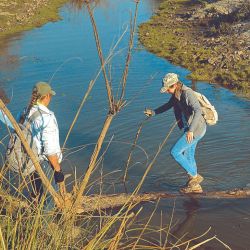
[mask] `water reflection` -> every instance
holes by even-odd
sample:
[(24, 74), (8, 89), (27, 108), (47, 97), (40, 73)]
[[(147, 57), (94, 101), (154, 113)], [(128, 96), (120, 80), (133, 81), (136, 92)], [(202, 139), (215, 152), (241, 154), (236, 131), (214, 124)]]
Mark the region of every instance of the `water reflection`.
[(182, 205), (185, 212), (185, 217), (183, 221), (177, 225), (177, 226), (173, 232), (173, 235), (177, 236), (177, 238), (181, 238), (186, 233), (194, 226), (197, 212), (201, 207), (199, 200), (191, 197), (188, 199), (183, 201)]
[[(113, 3), (109, 0), (87, 0), (89, 1), (83, 0), (69, 0), (69, 3), (72, 8), (76, 10), (82, 10), (84, 6), (88, 3), (91, 4), (92, 7), (105, 8), (109, 8)], [(145, 6), (151, 11), (153, 12), (158, 9), (159, 6), (162, 1), (163, 0), (151, 0), (153, 1), (148, 0), (146, 1), (144, 1)], [(119, 4), (123, 4), (124, 2), (124, 0), (122, 0), (118, 0)], [(135, 2), (135, 0), (128, 0), (128, 1), (132, 2)], [(141, 3), (144, 0), (140, 0)]]
[(70, 0), (69, 3), (73, 8), (74, 9), (78, 10), (82, 10), (82, 9), (85, 5), (90, 4), (92, 8), (98, 7), (99, 8), (108, 8), (110, 5), (109, 1), (105, 0), (86, 0), (88, 1), (84, 0)]
[(8, 72), (12, 72), (16, 70), (20, 65), (20, 59), (18, 54), (18, 46), (16, 47), (17, 51), (17, 53), (14, 54), (13, 55), (11, 46), (13, 41), (20, 40), (22, 36), (21, 32), (20, 34), (16, 34), (8, 37), (1, 37), (0, 40), (0, 80), (3, 81), (1, 80), (5, 77), (1, 74)]

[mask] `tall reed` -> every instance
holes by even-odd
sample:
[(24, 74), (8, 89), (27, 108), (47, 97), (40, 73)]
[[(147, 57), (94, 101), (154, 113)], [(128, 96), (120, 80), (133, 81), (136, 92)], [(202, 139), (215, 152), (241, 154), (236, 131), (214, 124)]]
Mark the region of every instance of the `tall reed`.
[(109, 111), (104, 122), (104, 124), (100, 133), (95, 147), (90, 160), (87, 170), (83, 179), (80, 185), (79, 190), (74, 202), (74, 207), (78, 206), (82, 199), (82, 196), (86, 188), (87, 184), (94, 169), (100, 151), (102, 147), (103, 142), (111, 124), (113, 119), (117, 114), (123, 107), (125, 103), (124, 100), (125, 91), (127, 79), (129, 65), (131, 60), (131, 51), (132, 51), (136, 22), (139, 1), (135, 1), (135, 12), (133, 20), (133, 23), (131, 19), (131, 25), (129, 45), (128, 51), (123, 74), (121, 82), (122, 88), (120, 97), (116, 100), (111, 87), (111, 84), (108, 78), (105, 66), (105, 62), (103, 54), (100, 40), (96, 24), (93, 13), (93, 9), (91, 7), (90, 1), (85, 1), (85, 3), (91, 22), (96, 43), (96, 46), (101, 65), (106, 87), (107, 92), (107, 96), (109, 107)]

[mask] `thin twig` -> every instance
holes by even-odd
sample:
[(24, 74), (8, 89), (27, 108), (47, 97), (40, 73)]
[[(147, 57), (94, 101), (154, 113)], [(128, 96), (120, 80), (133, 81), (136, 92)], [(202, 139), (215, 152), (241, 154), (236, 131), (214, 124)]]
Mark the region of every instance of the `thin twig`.
[(56, 74), (62, 67), (63, 66), (70, 61), (76, 59), (82, 62), (83, 62), (83, 59), (80, 57), (73, 57), (69, 58), (66, 60), (61, 64), (59, 66), (55, 71), (49, 80), (49, 83), (50, 85), (53, 79)]
[(142, 236), (147, 228), (148, 228), (149, 223), (151, 222), (152, 218), (155, 213), (157, 208), (158, 208), (158, 206), (160, 199), (158, 199), (154, 209), (151, 214), (147, 222), (144, 226), (140, 234), (137, 238), (136, 242), (135, 242), (133, 247), (132, 250), (134, 250), (136, 246), (142, 237)]
[(176, 126), (177, 124), (177, 122), (175, 122), (173, 126), (172, 126), (170, 130), (167, 134), (165, 138), (161, 144), (160, 144), (158, 149), (154, 157), (149, 165), (148, 165), (146, 170), (144, 174), (136, 188), (133, 193), (133, 194), (138, 193), (138, 192), (140, 189), (147, 175), (152, 168), (156, 160), (162, 149), (166, 143), (172, 132)]
[(98, 140), (95, 147), (90, 160), (88, 167), (83, 180), (80, 186), (79, 191), (76, 197), (74, 204), (76, 206), (78, 205), (82, 198), (82, 195), (84, 192), (90, 177), (92, 173), (94, 168), (102, 145), (106, 134), (109, 128), (114, 116), (110, 114), (109, 114), (106, 119), (104, 123), (103, 127), (98, 138)]
[(216, 236), (214, 236), (212, 237), (207, 239), (202, 242), (199, 243), (194, 246), (193, 246), (187, 249), (192, 250), (196, 249), (202, 245), (203, 245), (208, 242), (216, 238)]
[(83, 98), (76, 114), (72, 122), (68, 132), (67, 134), (62, 148), (64, 149), (67, 141), (72, 130), (76, 122), (83, 107), (83, 106), (87, 99), (93, 87), (95, 82), (92, 79), (89, 84), (88, 89)]
[(125, 170), (123, 178), (123, 182), (125, 183), (127, 179), (127, 174), (129, 166), (132, 156), (132, 154), (136, 146), (139, 136), (141, 132), (142, 128), (146, 122), (149, 118), (148, 116), (140, 125), (138, 129), (136, 134), (135, 139), (130, 150), (127, 161), (125, 168)]
[[(201, 235), (198, 236), (184, 242), (174, 246), (177, 247), (175, 248), (188, 244), (193, 241), (201, 238), (207, 234), (208, 234), (208, 233), (211, 229), (211, 227), (209, 227), (208, 230)], [(166, 249), (172, 249), (172, 247), (168, 248)]]
[(221, 243), (224, 247), (230, 250), (232, 250), (232, 248), (231, 248), (226, 244), (224, 242), (217, 238), (217, 236), (214, 238)]
[(126, 107), (131, 104), (134, 100), (136, 100), (137, 97), (141, 95), (139, 94), (142, 94), (146, 88), (150, 85), (158, 73), (156, 73), (152, 76), (151, 76), (149, 80), (147, 80), (147, 81), (144, 85), (140, 90), (141, 91), (138, 91), (129, 101), (128, 100), (124, 106), (125, 107)]
[(168, 240), (170, 233), (171, 227), (174, 215), (175, 205), (175, 201), (174, 199), (174, 204), (171, 215), (170, 222), (168, 228), (166, 237), (165, 242), (163, 248), (166, 248), (167, 242), (168, 244)]

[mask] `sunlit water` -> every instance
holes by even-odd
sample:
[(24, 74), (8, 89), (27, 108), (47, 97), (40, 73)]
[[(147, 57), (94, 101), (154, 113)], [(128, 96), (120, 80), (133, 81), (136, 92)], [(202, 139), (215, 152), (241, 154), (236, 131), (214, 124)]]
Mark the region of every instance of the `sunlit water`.
[[(174, 65), (144, 50), (138, 42), (136, 36), (134, 51), (127, 84), (126, 95), (129, 105), (117, 115), (108, 133), (104, 146), (107, 151), (96, 172), (95, 177), (116, 171), (104, 178), (104, 183), (111, 184), (119, 182), (119, 176), (123, 175), (129, 151), (139, 125), (145, 119), (143, 111), (146, 106), (154, 108), (167, 101), (169, 97), (159, 93), (162, 76), (167, 72), (177, 72), (184, 83), (195, 88), (207, 96), (215, 106), (219, 114), (219, 121), (217, 125), (208, 128), (207, 134), (198, 147), (197, 158), (200, 173), (205, 176), (204, 190), (223, 190), (244, 187), (250, 183), (250, 165), (249, 161), (250, 145), (250, 101), (236, 96), (226, 89), (203, 82), (191, 83), (187, 78), (188, 70)], [(91, 79), (95, 78), (100, 66), (90, 23), (87, 12), (74, 10), (66, 5), (61, 11), (62, 20), (33, 30), (12, 38), (1, 53), (0, 76), (1, 86), (12, 99), (8, 106), (15, 115), (28, 103), (33, 84), (38, 80), (51, 81), (57, 94), (51, 104), (51, 109), (55, 112), (60, 128), (61, 144), (63, 144), (66, 134)], [(176, 233), (189, 232), (193, 235), (199, 234), (211, 226), (213, 232), (235, 249), (250, 249), (250, 216), (248, 200), (196, 200), (176, 200), (175, 218), (181, 220), (176, 229)], [(100, 75), (82, 111), (74, 129), (67, 143), (63, 165), (65, 172), (71, 173), (76, 168), (78, 176), (83, 175), (108, 110), (105, 85), (101, 74)], [(144, 126), (130, 164), (128, 187), (129, 192), (137, 184), (149, 163), (174, 122), (174, 114), (170, 111), (149, 120)], [(105, 57), (106, 56), (129, 24), (130, 13), (134, 11), (134, 1), (108, 0), (96, 8), (94, 12)], [(185, 183), (185, 174), (170, 156), (169, 151), (181, 132), (175, 128), (145, 181), (141, 191), (177, 191), (179, 187)], [(113, 90), (117, 92), (124, 65), (128, 42), (129, 33), (127, 32), (115, 51), (110, 66)], [(147, 0), (139, 4), (138, 23), (147, 21), (159, 2)], [(161, 201), (154, 223), (160, 222), (161, 209), (169, 220), (174, 201)], [(123, 186), (119, 185), (107, 185), (106, 192), (124, 191)], [(144, 210), (145, 215), (151, 209), (149, 204)], [(212, 248), (222, 249), (221, 245), (215, 244)], [(3, 127), (1, 133), (2, 137), (6, 132)], [(99, 189), (95, 187), (90, 194)]]

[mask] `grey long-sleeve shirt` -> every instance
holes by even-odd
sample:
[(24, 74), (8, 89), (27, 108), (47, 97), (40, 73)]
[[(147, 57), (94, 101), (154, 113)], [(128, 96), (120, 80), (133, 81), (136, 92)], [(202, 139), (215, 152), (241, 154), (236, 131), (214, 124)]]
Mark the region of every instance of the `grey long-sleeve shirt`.
[(201, 107), (197, 98), (194, 94), (192, 90), (183, 84), (181, 86), (180, 84), (178, 91), (177, 90), (175, 94), (173, 94), (168, 102), (154, 110), (155, 114), (159, 114), (164, 112), (172, 108), (174, 109), (174, 113), (180, 129), (184, 128), (183, 114), (187, 122), (188, 128), (188, 130), (194, 133), (194, 137), (196, 137), (202, 134), (206, 127), (206, 123), (203, 117)]

